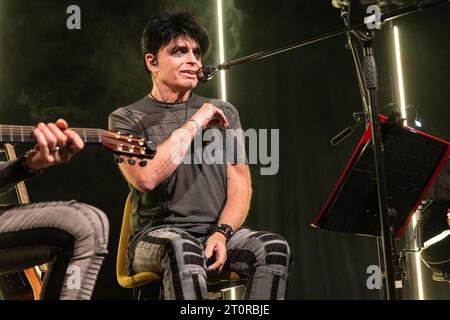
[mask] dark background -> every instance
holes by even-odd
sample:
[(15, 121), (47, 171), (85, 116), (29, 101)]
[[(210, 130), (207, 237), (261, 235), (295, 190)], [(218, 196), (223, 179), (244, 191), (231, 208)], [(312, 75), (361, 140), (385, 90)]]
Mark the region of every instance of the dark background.
[[(288, 299), (378, 299), (378, 291), (366, 288), (367, 266), (378, 264), (376, 241), (372, 238), (318, 231), (309, 226), (323, 205), (345, 166), (362, 132), (361, 128), (337, 147), (331, 147), (329, 140), (352, 121), (352, 113), (362, 109), (350, 51), (345, 49), (345, 35), (331, 39), (273, 57), (233, 68), (227, 74), (228, 100), (238, 108), (243, 128), (280, 128), (280, 169), (276, 176), (260, 176), (258, 165), (251, 165), (254, 193), (247, 226), (279, 232), (289, 240), (294, 258), (294, 266), (290, 282)], [(215, 47), (217, 42), (215, 1), (100, 1), (0, 0), (0, 123), (30, 125), (63, 117), (74, 127), (107, 128), (107, 115), (117, 108), (134, 102), (149, 92), (150, 82), (145, 72), (140, 52), (140, 34), (147, 19), (164, 5), (175, 2), (192, 8), (205, 20)], [(111, 225), (109, 255), (102, 270), (93, 299), (131, 299), (132, 291), (120, 288), (115, 278), (115, 260), (123, 207), (128, 188), (116, 167), (110, 152), (100, 147), (88, 146), (85, 151), (75, 157), (72, 162), (51, 169), (27, 183), (32, 201), (75, 199), (97, 206), (108, 214)], [(450, 16), (447, 4), (396, 20), (401, 32), (406, 101), (416, 107), (426, 125), (424, 131), (450, 141), (449, 119), (448, 62)], [(331, 6), (331, 1), (224, 0), (226, 55), (227, 60), (305, 39), (342, 26), (339, 11)], [(380, 77), (380, 106), (396, 100), (390, 79), (395, 70), (390, 68), (389, 55), (392, 49), (389, 42), (390, 24), (376, 34), (375, 49)], [(445, 299), (450, 297), (448, 284), (432, 282), (430, 273), (425, 273), (426, 298)], [(81, 7), (81, 30), (67, 30), (66, 25), (66, 7), (75, 3)], [(206, 96), (219, 97), (217, 76), (213, 82), (199, 85), (197, 92)], [(217, 51), (213, 50), (207, 61), (218, 64)]]

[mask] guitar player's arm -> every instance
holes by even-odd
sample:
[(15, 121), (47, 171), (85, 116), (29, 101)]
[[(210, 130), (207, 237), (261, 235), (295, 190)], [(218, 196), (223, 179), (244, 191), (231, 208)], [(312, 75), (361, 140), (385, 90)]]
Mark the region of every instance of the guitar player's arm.
[(33, 133), (37, 142), (36, 146), (21, 157), (15, 160), (0, 163), (0, 193), (5, 193), (16, 184), (21, 181), (31, 177), (46, 168), (54, 165), (68, 161), (73, 155), (83, 149), (84, 144), (80, 137), (73, 131), (69, 129), (66, 120), (59, 119), (56, 123), (47, 123), (49, 124), (40, 123), (33, 129)]

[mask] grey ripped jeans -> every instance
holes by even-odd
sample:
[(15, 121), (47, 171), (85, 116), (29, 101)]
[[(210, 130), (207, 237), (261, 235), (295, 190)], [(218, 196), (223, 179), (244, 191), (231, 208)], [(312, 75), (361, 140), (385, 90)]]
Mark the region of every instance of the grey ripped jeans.
[(106, 216), (101, 210), (86, 204), (73, 201), (65, 202), (47, 202), (11, 207), (0, 213), (0, 272), (14, 271), (49, 262), (49, 269), (45, 276), (41, 295), (41, 299), (72, 299), (77, 300), (90, 299), (93, 291), (98, 274), (107, 251), (109, 224)]
[[(130, 264), (132, 268), (131, 273), (135, 272), (152, 271), (163, 275), (164, 294), (166, 299), (207, 299), (206, 272), (206, 261), (202, 244), (204, 237), (195, 237), (181, 229), (168, 227), (158, 228), (158, 227), (145, 232), (136, 240), (136, 244), (129, 254)], [(291, 265), (290, 249), (285, 239), (277, 234), (264, 231), (254, 231), (246, 228), (242, 228), (236, 231), (227, 244), (227, 260), (223, 270), (236, 272), (241, 276), (247, 278), (247, 284), (244, 298), (264, 300), (271, 299), (285, 299), (286, 295), (288, 277)]]

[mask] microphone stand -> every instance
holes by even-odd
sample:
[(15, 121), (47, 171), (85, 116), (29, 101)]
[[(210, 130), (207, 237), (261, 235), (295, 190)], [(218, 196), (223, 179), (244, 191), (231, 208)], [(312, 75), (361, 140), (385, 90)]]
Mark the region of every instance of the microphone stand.
[(389, 300), (401, 299), (401, 291), (396, 293), (396, 288), (402, 289), (402, 278), (401, 267), (398, 263), (398, 257), (395, 245), (395, 236), (393, 232), (394, 219), (396, 214), (394, 209), (388, 207), (386, 177), (384, 165), (384, 158), (379, 113), (378, 98), (377, 94), (378, 86), (377, 72), (372, 43), (373, 35), (373, 31), (368, 33), (370, 35), (363, 44), (364, 62), (364, 75), (368, 93), (369, 118), (372, 125), (371, 129), (372, 133), (372, 142), (375, 166), (375, 174), (377, 182), (378, 203), (380, 216), (382, 254), (384, 270), (384, 277), (383, 296)]
[[(377, 92), (377, 72), (372, 42), (374, 34), (373, 30), (367, 30), (365, 21), (362, 21), (351, 26), (349, 25), (342, 28), (276, 49), (268, 50), (253, 54), (214, 66), (212, 76), (216, 70), (228, 70), (232, 67), (241, 64), (265, 58), (341, 35), (342, 34), (354, 31), (354, 34), (359, 34), (362, 40), (363, 46), (364, 62), (364, 78), (367, 89), (367, 103), (369, 114), (370, 123), (372, 126), (372, 139), (377, 187), (380, 222), (381, 244), (382, 260), (384, 269), (383, 298), (389, 300), (401, 299), (402, 282), (401, 284), (402, 276), (401, 267), (395, 246), (395, 241), (393, 231), (393, 221), (396, 216), (395, 210), (388, 206), (386, 178), (383, 155), (383, 149), (380, 126), (378, 101)], [(439, 4), (447, 2), (449, 0), (435, 0), (424, 4), (418, 3), (396, 10), (381, 16), (379, 23), (383, 23), (424, 9)], [(362, 28), (363, 32), (359, 32)]]
[[(367, 101), (367, 88), (363, 74), (363, 70), (357, 50), (356, 50), (351, 36), (352, 34), (362, 43), (366, 37), (359, 32), (351, 31), (346, 32), (347, 39), (346, 48), (350, 50), (351, 52), (355, 67), (358, 84), (364, 112), (353, 113), (354, 123), (347, 127), (332, 138), (330, 142), (332, 146), (336, 146), (352, 134), (356, 128), (362, 124), (361, 120), (364, 119), (366, 124), (366, 129), (370, 123), (368, 118), (369, 112)], [(351, 1), (348, 1), (346, 6), (341, 7), (341, 17), (346, 27), (349, 28), (350, 24), (351, 8)]]

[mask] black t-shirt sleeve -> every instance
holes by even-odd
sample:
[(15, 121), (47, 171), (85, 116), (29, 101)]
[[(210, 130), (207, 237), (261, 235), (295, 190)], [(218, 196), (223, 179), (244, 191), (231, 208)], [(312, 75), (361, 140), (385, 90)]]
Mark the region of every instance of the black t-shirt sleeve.
[(109, 130), (126, 134), (131, 134), (137, 136), (141, 136), (145, 133), (139, 128), (139, 121), (133, 117), (131, 113), (125, 108), (120, 108), (115, 111), (109, 115), (108, 124)]

